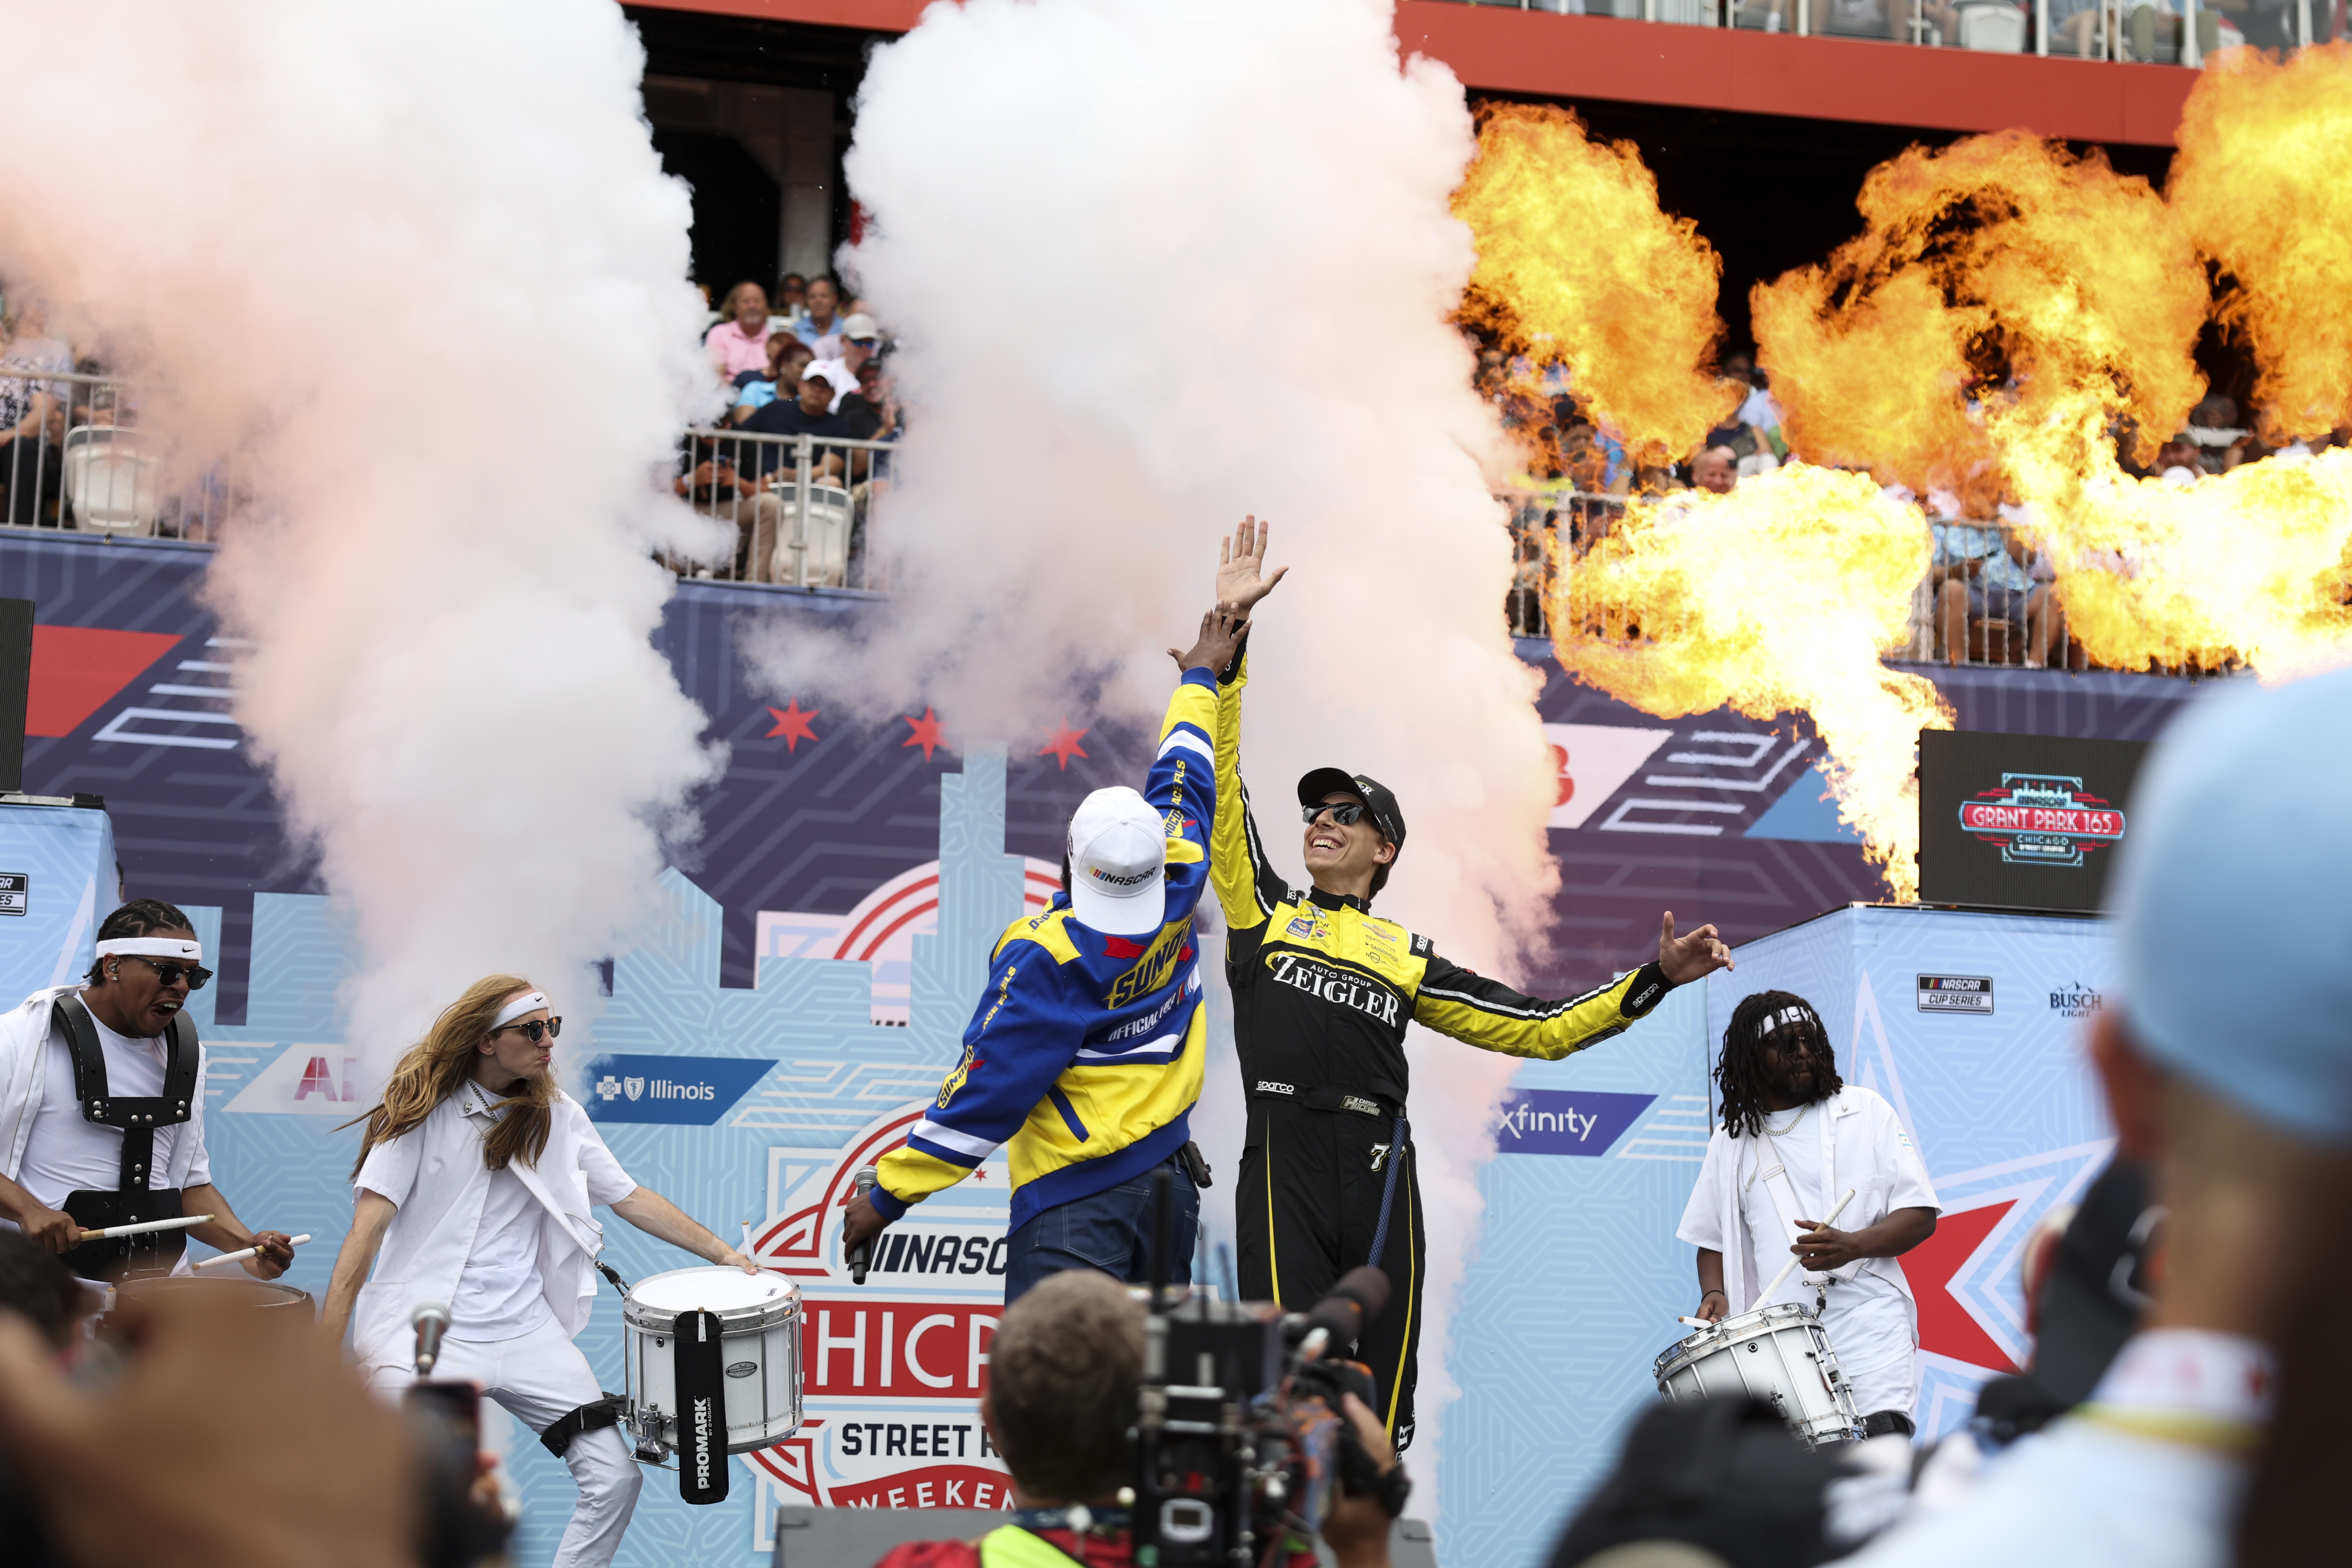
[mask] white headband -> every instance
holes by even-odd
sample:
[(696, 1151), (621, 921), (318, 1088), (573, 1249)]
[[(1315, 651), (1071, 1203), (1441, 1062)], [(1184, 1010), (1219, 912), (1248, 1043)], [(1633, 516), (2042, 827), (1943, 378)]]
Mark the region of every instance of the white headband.
[(105, 940), (95, 943), (95, 952), (98, 957), (133, 956), (173, 959), (186, 963), (201, 963), (201, 943), (195, 940), (140, 937)]
[(1801, 1004), (1783, 1008), (1775, 1014), (1768, 1014), (1756, 1028), (1756, 1035), (1759, 1039), (1789, 1026), (1802, 1024), (1817, 1026), (1818, 1022), (1809, 1006)]
[(490, 1026), (491, 1033), (502, 1027), (516, 1018), (533, 1011), (550, 1007), (551, 1004), (541, 992), (532, 991), (510, 1002), (498, 1014)]

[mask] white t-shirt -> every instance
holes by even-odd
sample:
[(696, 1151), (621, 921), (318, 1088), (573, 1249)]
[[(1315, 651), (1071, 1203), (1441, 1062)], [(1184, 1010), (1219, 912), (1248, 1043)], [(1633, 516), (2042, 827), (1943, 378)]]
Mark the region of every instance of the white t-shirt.
[[(492, 1172), (482, 1212), (450, 1309), (449, 1338), (485, 1342), (517, 1338), (535, 1329), (551, 1315), (538, 1267), (544, 1209), (510, 1168)], [(485, 1117), (496, 1100), (476, 1083), (468, 1082), (458, 1092), (472, 1096)]]
[(371, 1280), (354, 1311), (354, 1344), (367, 1365), (405, 1361), (410, 1317), (420, 1301), (445, 1301), (452, 1312), (449, 1337), (475, 1341), (516, 1338), (568, 1308), (565, 1333), (577, 1334), (594, 1299), (596, 1278), (587, 1267), (602, 1231), (588, 1215), (590, 1205), (619, 1202), (636, 1189), (575, 1102), (559, 1093), (551, 1109), (548, 1144), (531, 1172), (487, 1170), (481, 1142), (495, 1123), (484, 1108), (496, 1100), (469, 1080), (431, 1111), (423, 1124), (369, 1151), (353, 1187), (376, 1192), (398, 1205)]
[[(84, 1119), (77, 1094), (70, 1054), (61, 1035), (53, 1028), (47, 1045), (40, 1101), (16, 1180), (35, 1198), (54, 1209), (74, 1190), (118, 1191), (121, 1185), (121, 1131)], [(142, 1039), (115, 1033), (92, 1014), (91, 1022), (100, 1045), (110, 1098), (152, 1098), (162, 1094), (165, 1063), (164, 1039)], [(210, 1183), (199, 1104), (189, 1121), (155, 1129), (149, 1188), (167, 1187), (180, 1140), (192, 1140), (184, 1187)]]
[[(1869, 1269), (1849, 1269), (1852, 1279), (1823, 1277), (1800, 1268), (1756, 1307), (1790, 1302), (1816, 1308), (1863, 1415), (1887, 1409), (1909, 1414), (1916, 1401), (1916, 1310), (1894, 1282)], [(1739, 1177), (1741, 1220), (1763, 1284), (1781, 1268), (1799, 1233), (1795, 1220), (1823, 1220), (1839, 1194), (1824, 1194), (1820, 1142), (1814, 1119), (1829, 1113), (1828, 1103), (1768, 1116), (1764, 1126), (1771, 1140), (1741, 1138)], [(1780, 1215), (1770, 1186), (1759, 1178), (1759, 1168), (1769, 1169), (1775, 1146), (1802, 1212), (1786, 1216)], [(1851, 1205), (1835, 1227), (1851, 1229)]]

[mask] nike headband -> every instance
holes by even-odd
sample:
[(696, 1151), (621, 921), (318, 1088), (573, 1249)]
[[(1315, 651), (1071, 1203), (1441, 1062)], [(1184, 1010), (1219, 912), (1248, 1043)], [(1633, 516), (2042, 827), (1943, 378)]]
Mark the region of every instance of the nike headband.
[(492, 1032), (503, 1027), (516, 1018), (536, 1010), (551, 1007), (542, 992), (531, 991), (509, 1003), (498, 1014), (490, 1026)]
[(151, 937), (107, 939), (94, 944), (97, 957), (129, 956), (166, 959), (190, 964), (202, 963), (201, 944), (196, 940)]

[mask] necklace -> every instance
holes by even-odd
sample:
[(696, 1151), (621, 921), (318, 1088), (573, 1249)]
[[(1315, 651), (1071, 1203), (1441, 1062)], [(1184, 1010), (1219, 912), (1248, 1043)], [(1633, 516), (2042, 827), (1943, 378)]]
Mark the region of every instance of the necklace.
[(1774, 1136), (1785, 1136), (1793, 1131), (1810, 1111), (1811, 1104), (1798, 1107), (1794, 1116), (1785, 1126), (1773, 1126), (1769, 1119), (1769, 1112), (1763, 1124), (1765, 1132)]

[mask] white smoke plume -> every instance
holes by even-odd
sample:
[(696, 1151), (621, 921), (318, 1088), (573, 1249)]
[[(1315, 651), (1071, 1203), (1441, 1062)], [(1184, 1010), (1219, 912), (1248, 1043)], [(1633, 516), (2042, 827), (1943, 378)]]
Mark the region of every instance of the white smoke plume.
[(467, 982), (501, 968), (531, 974), (578, 1017), (595, 996), (590, 964), (624, 943), (648, 903), (682, 801), (718, 760), (698, 741), (705, 721), (649, 642), (672, 582), (650, 552), (693, 521), (654, 482), (698, 388), (700, 300), (688, 282), (688, 195), (662, 174), (638, 106), (643, 52), (618, 8), (604, 0), (230, 0), (219, 5), (122, 2), (0, 10), (16, 152), (0, 163), (0, 275), (45, 296), (79, 352), (101, 351), (143, 385), (141, 429), (177, 440), (173, 483), (218, 460), (249, 495), (207, 580), (225, 632), (257, 645), (237, 666), (235, 713), (354, 926), (364, 965), (347, 991), (353, 1038), (378, 1072)]
[[(794, 624), (770, 628), (760, 652), (774, 687), (886, 714), (930, 701), (960, 744), (1035, 744), (1061, 712), (1156, 718), (1174, 675), (1161, 649), (1188, 645), (1209, 596), (1218, 536), (1248, 511), (1275, 522), (1275, 560), (1295, 569), (1257, 616), (1243, 757), (1273, 853), (1304, 884), (1291, 784), (1307, 767), (1331, 763), (1379, 777), (1401, 797), (1411, 837), (1380, 907), (1474, 967), (1511, 973), (1512, 921), (1534, 915), (1555, 874), (1542, 838), (1555, 779), (1501, 610), (1512, 570), (1503, 515), (1481, 473), (1500, 458), (1496, 422), (1470, 391), (1470, 352), (1446, 321), (1474, 262), (1470, 238), (1446, 205), (1475, 148), (1462, 88), (1442, 65), (1400, 58), (1384, 0), (975, 0), (931, 7), (913, 33), (875, 52), (861, 96), (847, 177), (874, 226), (848, 264), (904, 346), (894, 365), (912, 413), (898, 487), (874, 525), (898, 591), (851, 649)], [(1474, 1176), (1511, 1061), (1432, 1037), (1418, 1042), (1413, 1098), (1432, 1250), (1416, 1464), (1435, 1452), (1428, 1417), (1445, 1401), (1444, 1324), (1480, 1209)], [(1240, 1096), (1229, 1066), (1213, 1073), (1202, 1107), (1221, 1171), (1239, 1161)]]

